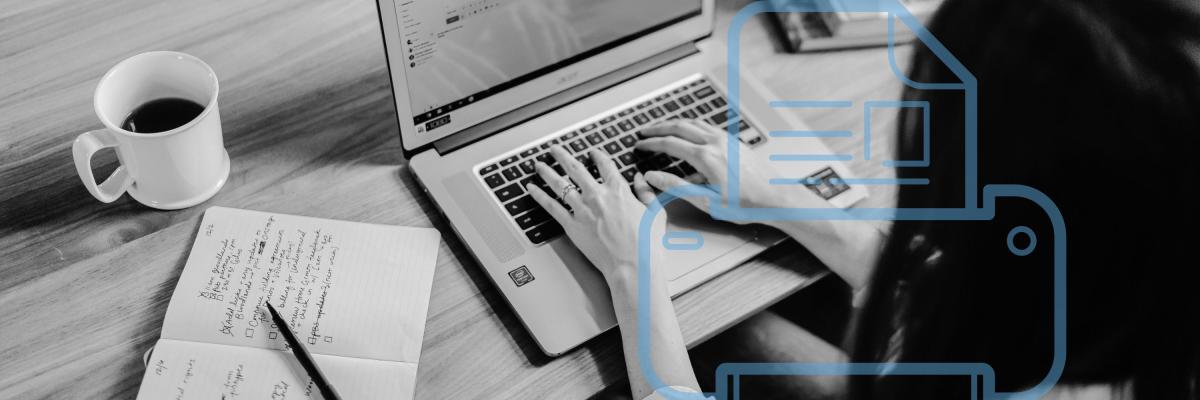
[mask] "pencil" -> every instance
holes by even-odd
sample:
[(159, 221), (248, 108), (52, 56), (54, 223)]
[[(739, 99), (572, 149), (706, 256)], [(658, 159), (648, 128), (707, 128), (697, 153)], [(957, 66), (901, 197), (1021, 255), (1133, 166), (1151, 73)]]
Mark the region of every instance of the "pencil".
[(265, 302), (275, 324), (280, 328), (281, 333), (286, 341), (290, 346), (293, 353), (315, 384), (323, 397), (328, 400), (340, 400), (341, 398), (317, 365), (308, 350), (297, 338), (290, 327), (273, 306), (269, 302)]

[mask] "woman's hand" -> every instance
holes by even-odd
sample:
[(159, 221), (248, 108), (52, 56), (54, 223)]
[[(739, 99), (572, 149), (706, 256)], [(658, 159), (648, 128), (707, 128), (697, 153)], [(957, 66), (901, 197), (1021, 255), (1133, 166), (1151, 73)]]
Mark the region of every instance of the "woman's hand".
[[(675, 120), (645, 129), (641, 133), (645, 137), (636, 144), (637, 149), (648, 152), (663, 153), (684, 160), (693, 166), (709, 184), (724, 192), (728, 186), (727, 172), (728, 164), (727, 132), (704, 123), (690, 120)], [(797, 190), (769, 185), (769, 179), (779, 175), (760, 158), (753, 155), (743, 146), (739, 146), (739, 202), (741, 208), (829, 208), (830, 204), (809, 190)], [(674, 175), (656, 171), (646, 172), (645, 179), (653, 186), (663, 191), (675, 187), (694, 183)], [(709, 212), (709, 196), (689, 196), (682, 198), (703, 211)], [(725, 198), (708, 189), (711, 198)]]
[[(660, 381), (668, 385), (685, 387), (699, 391), (699, 386), (695, 378), (665, 281), (651, 270), (647, 302), (650, 324), (649, 341), (643, 341), (638, 335), (639, 312), (638, 289), (644, 283), (636, 279), (639, 228), (647, 205), (656, 200), (654, 192), (640, 174), (635, 175), (633, 192), (610, 158), (596, 149), (588, 154), (599, 171), (602, 182), (595, 180), (585, 167), (559, 147), (555, 145), (550, 152), (563, 167), (571, 181), (562, 177), (542, 162), (536, 164), (537, 172), (555, 194), (561, 196), (572, 211), (567, 210), (539, 187), (527, 185), (528, 192), (564, 229), (568, 237), (603, 274), (608, 284), (622, 339), (631, 391), (636, 398), (644, 398), (655, 391), (646, 379), (647, 373), (640, 361), (640, 354), (649, 353)], [(665, 231), (665, 214), (660, 214), (651, 230), (652, 237), (660, 237)]]
[[(634, 179), (634, 191), (630, 191), (629, 184), (619, 172), (611, 159), (594, 149), (588, 155), (598, 169), (602, 182), (596, 180), (582, 164), (556, 145), (550, 152), (565, 170), (571, 181), (560, 176), (546, 164), (538, 162), (536, 168), (539, 175), (548, 185), (554, 196), (565, 196), (564, 201), (572, 210), (566, 209), (542, 189), (530, 183), (526, 188), (535, 200), (563, 227), (566, 234), (581, 251), (601, 272), (610, 283), (617, 276), (627, 277), (634, 273), (637, 266), (638, 240), (639, 227), (648, 203), (655, 201), (655, 194), (640, 173)], [(659, 234), (664, 230), (665, 218), (657, 218), (652, 232)]]
[[(808, 220), (734, 221), (744, 223), (761, 222), (781, 230), (805, 246), (832, 270), (857, 289), (863, 288), (872, 273), (883, 244), (883, 234), (878, 227), (864, 221), (831, 218)], [(688, 162), (711, 184), (724, 193), (728, 187), (727, 133), (702, 122), (678, 120), (643, 130), (644, 139), (638, 142), (637, 148), (644, 151), (665, 153)], [(763, 159), (752, 154), (743, 146), (739, 146), (739, 207), (780, 209), (793, 208), (830, 208), (834, 206), (810, 190), (799, 186), (782, 187), (770, 185), (769, 179), (778, 175)], [(692, 183), (674, 175), (653, 171), (647, 173), (645, 179), (653, 186), (664, 191), (671, 188)], [(710, 196), (687, 196), (682, 199), (709, 213), (709, 198), (716, 198), (729, 201), (722, 195), (705, 188)]]

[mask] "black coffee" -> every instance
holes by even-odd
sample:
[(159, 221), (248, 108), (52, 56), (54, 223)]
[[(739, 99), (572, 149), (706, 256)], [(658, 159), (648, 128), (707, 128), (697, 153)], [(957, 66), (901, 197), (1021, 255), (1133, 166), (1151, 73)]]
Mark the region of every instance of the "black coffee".
[(122, 128), (131, 132), (148, 134), (168, 131), (184, 125), (193, 120), (203, 112), (204, 106), (189, 100), (178, 98), (163, 98), (148, 102), (134, 109), (122, 124)]

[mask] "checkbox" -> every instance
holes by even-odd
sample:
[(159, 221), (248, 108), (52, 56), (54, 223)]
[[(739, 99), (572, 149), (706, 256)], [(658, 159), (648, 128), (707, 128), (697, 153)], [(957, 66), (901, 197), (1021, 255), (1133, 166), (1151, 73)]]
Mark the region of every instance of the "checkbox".
[(276, 339), (278, 335), (278, 333), (276, 332), (270, 332), (269, 335), (269, 339)]
[(246, 328), (245, 332), (245, 336), (248, 337), (253, 337), (255, 332), (253, 328)]
[(310, 337), (309, 340), (310, 345), (315, 345), (317, 342), (317, 338), (315, 337)]
[(333, 339), (331, 336), (324, 336), (324, 342), (328, 343), (332, 343)]

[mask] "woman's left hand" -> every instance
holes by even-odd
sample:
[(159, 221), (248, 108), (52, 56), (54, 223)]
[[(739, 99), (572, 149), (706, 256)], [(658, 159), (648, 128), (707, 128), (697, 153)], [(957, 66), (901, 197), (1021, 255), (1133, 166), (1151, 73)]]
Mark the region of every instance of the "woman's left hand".
[[(637, 268), (638, 240), (639, 227), (647, 205), (656, 200), (654, 193), (640, 173), (634, 177), (633, 192), (610, 158), (594, 148), (588, 155), (599, 170), (601, 180), (594, 179), (586, 167), (559, 147), (555, 146), (551, 150), (552, 154), (565, 170), (570, 180), (560, 176), (551, 168), (542, 162), (536, 164), (537, 172), (556, 195), (565, 196), (564, 201), (572, 210), (567, 210), (550, 195), (537, 186), (529, 184), (526, 188), (533, 198), (563, 227), (566, 234), (581, 251), (600, 271), (609, 282), (618, 277), (631, 277)], [(662, 233), (665, 222), (665, 218), (656, 218), (653, 233)]]

